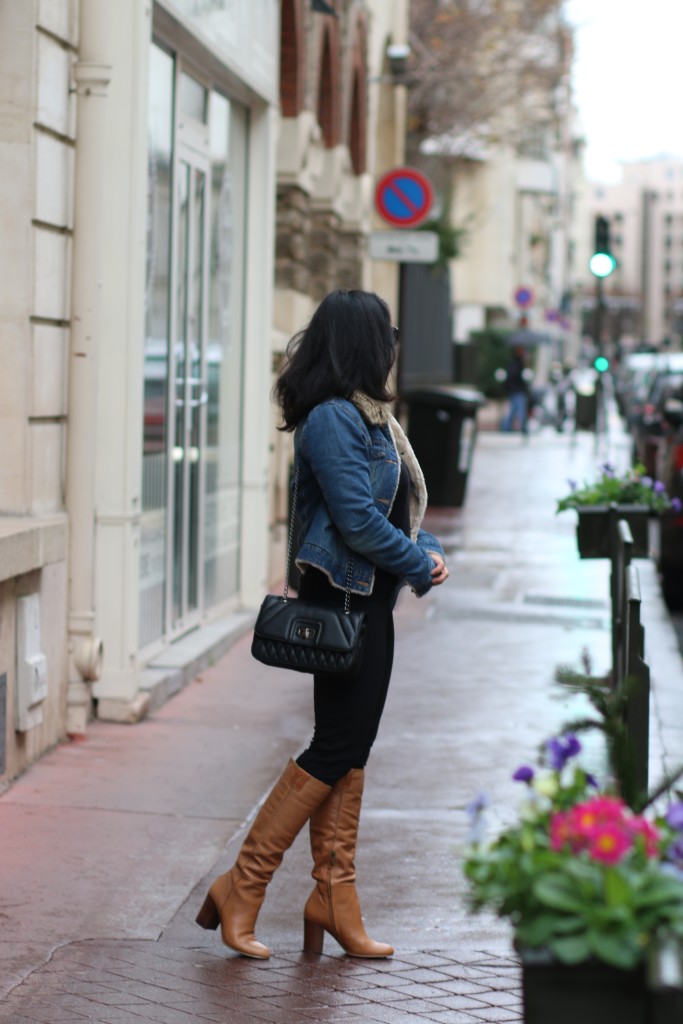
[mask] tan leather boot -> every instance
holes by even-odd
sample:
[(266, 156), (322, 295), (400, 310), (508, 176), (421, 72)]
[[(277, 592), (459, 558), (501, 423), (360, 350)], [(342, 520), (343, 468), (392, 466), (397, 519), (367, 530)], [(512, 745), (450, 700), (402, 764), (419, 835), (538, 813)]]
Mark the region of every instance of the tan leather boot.
[(311, 814), (330, 792), (331, 787), (312, 777), (291, 760), (259, 811), (244, 841), (233, 869), (216, 878), (195, 921), (203, 928), (216, 929), (220, 922), (222, 940), (229, 947), (247, 956), (266, 960), (270, 955), (270, 950), (255, 938), (254, 931), (256, 920), (265, 896), (266, 888), (284, 855)]
[(369, 939), (364, 928), (356, 889), (355, 856), (357, 835), (364, 781), (364, 769), (353, 769), (336, 783), (327, 799), (314, 811), (310, 821), (310, 835), (314, 866), (312, 874), (317, 883), (306, 904), (304, 912), (304, 952), (322, 953), (325, 931), (333, 936), (348, 955), (369, 958), (388, 957), (394, 953), (393, 947)]

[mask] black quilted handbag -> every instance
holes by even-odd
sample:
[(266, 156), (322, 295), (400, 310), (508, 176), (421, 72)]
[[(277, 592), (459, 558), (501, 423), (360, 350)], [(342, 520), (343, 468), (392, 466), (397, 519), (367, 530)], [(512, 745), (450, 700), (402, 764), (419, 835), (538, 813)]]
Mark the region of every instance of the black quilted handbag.
[(350, 593), (353, 559), (349, 560), (343, 608), (315, 604), (287, 596), (299, 478), (297, 464), (289, 529), (284, 591), (283, 595), (268, 595), (263, 601), (255, 624), (251, 650), (253, 656), (264, 664), (309, 673), (324, 673), (339, 676), (353, 677), (359, 670), (362, 659), (366, 627), (365, 612), (350, 611)]

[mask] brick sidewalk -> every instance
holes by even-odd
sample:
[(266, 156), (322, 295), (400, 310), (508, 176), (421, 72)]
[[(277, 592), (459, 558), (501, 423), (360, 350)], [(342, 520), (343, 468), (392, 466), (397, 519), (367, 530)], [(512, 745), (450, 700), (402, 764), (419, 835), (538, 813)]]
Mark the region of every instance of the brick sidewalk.
[[(3, 925), (0, 935), (0, 1019), (8, 1024), (79, 1022), (262, 1024), (359, 1021), (375, 1024), (521, 1022), (521, 973), (512, 955), (510, 927), (493, 916), (466, 914), (466, 886), (461, 867), (470, 829), (465, 807), (481, 789), (490, 793), (492, 828), (510, 821), (520, 794), (511, 772), (566, 720), (577, 715), (576, 698), (558, 693), (552, 682), (555, 666), (574, 663), (585, 644), (600, 672), (610, 658), (608, 563), (577, 559), (574, 517), (554, 517), (554, 498), (566, 488), (566, 477), (590, 478), (599, 458), (627, 459), (627, 438), (615, 434), (610, 452), (595, 453), (592, 437), (565, 438), (552, 432), (524, 440), (512, 435), (482, 434), (465, 509), (430, 509), (428, 526), (445, 541), (452, 581), (419, 603), (405, 592), (396, 610), (397, 658), (387, 706), (367, 775), (357, 862), (361, 897), (369, 931), (397, 947), (393, 960), (348, 959), (331, 939), (322, 958), (301, 954), (302, 909), (310, 890), (311, 854), (305, 829), (287, 853), (259, 917), (259, 935), (275, 952), (267, 963), (238, 958), (193, 922), (210, 882), (233, 863), (249, 821), (289, 755), (295, 756), (311, 735), (310, 681), (294, 673), (276, 673), (251, 659), (247, 634), (202, 676), (135, 728), (93, 722), (86, 743), (60, 745), (0, 797), (0, 901)], [(683, 665), (651, 563), (639, 562), (653, 687), (652, 778), (683, 757)]]
[(219, 949), (214, 954), (202, 948), (193, 949), (166, 942), (95, 940), (70, 944), (56, 951), (49, 962), (14, 990), (0, 1009), (0, 1021), (16, 1024), (48, 1024), (88, 1022), (154, 1022), (160, 1024), (189, 1024), (196, 1021), (217, 1024), (299, 1024), (303, 1022), (363, 1022), (367, 1024), (482, 1024), (486, 1022), (521, 1022), (520, 967), (514, 959), (483, 952), (457, 953), (446, 951), (403, 953), (389, 960), (358, 960), (335, 955), (319, 957), (296, 952), (275, 955), (263, 962), (236, 957)]

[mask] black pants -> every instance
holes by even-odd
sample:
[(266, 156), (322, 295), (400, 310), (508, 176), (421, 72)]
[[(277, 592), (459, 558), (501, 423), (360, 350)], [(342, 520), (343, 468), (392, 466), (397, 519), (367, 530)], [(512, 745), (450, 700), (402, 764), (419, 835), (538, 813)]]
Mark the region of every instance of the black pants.
[[(364, 767), (377, 734), (387, 694), (393, 664), (394, 634), (392, 609), (394, 601), (395, 580), (386, 574), (376, 573), (374, 592), (370, 597), (351, 597), (351, 609), (366, 611), (366, 638), (362, 664), (358, 675), (352, 679), (341, 679), (332, 675), (318, 674), (314, 675), (314, 734), (310, 746), (296, 759), (299, 766), (309, 774), (326, 784), (333, 785), (351, 769)], [(299, 595), (306, 600), (343, 605), (345, 594), (330, 585), (326, 577), (317, 570), (308, 569), (302, 578)]]

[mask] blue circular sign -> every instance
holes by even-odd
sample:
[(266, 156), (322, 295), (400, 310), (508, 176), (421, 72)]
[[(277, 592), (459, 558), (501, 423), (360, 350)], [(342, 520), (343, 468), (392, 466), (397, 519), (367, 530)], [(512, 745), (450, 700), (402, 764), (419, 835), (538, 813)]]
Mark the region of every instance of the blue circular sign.
[(382, 177), (376, 186), (375, 197), (376, 208), (386, 221), (397, 227), (412, 227), (422, 222), (428, 217), (433, 204), (434, 190), (430, 179), (420, 171), (409, 167), (400, 167), (389, 172)]
[(533, 293), (531, 289), (527, 287), (518, 287), (514, 294), (514, 298), (517, 305), (523, 308), (532, 304), (533, 300)]

